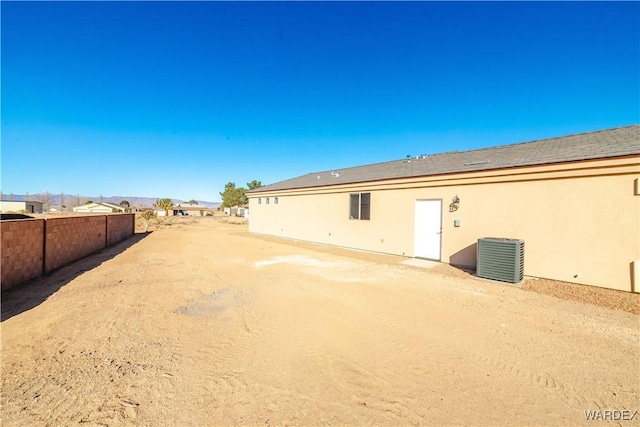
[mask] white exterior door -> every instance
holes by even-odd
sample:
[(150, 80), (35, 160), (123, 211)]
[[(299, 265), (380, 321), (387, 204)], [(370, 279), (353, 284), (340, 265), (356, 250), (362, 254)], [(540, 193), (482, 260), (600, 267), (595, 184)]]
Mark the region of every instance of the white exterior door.
[(441, 257), (442, 208), (442, 200), (416, 200), (415, 205), (415, 225), (414, 248), (414, 257), (433, 259), (439, 261)]

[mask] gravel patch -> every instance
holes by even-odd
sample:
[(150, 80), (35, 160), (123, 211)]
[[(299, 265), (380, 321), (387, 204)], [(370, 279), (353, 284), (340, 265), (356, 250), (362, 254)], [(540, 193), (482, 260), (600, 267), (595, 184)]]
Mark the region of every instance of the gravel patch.
[(640, 294), (614, 290), (585, 285), (545, 279), (527, 278), (524, 282), (522, 288), (524, 290), (552, 296), (563, 299), (567, 299), (623, 311), (629, 312), (637, 315), (640, 314)]

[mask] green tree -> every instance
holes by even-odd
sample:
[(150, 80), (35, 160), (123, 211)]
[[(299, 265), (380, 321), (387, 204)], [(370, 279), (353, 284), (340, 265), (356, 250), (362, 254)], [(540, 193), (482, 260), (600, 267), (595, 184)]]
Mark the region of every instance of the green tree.
[(258, 188), (263, 187), (263, 186), (261, 182), (254, 179), (250, 182), (247, 183), (248, 189), (251, 190)]
[(125, 200), (123, 200), (120, 202), (120, 206), (126, 209), (129, 208), (130, 208), (130, 204), (129, 201)]
[(243, 206), (247, 204), (248, 204), (248, 198), (245, 193), (246, 190), (242, 187), (240, 187), (239, 189), (238, 187), (239, 197), (239, 202), (237, 206)]
[(89, 204), (95, 203), (91, 200), (88, 200), (84, 203), (86, 204), (84, 205)]
[(188, 201), (188, 204), (191, 205), (196, 205), (198, 204), (197, 200), (193, 199), (192, 199)]
[(219, 193), (222, 198), (222, 208), (228, 207), (229, 208), (237, 206), (242, 206), (248, 202), (247, 197), (245, 193), (246, 190), (242, 187), (236, 187), (235, 183), (229, 182), (225, 185), (224, 191)]
[(174, 205), (173, 200), (169, 198), (164, 198), (162, 199), (157, 199), (155, 203), (154, 202), (154, 206), (156, 209), (169, 211), (173, 209)]

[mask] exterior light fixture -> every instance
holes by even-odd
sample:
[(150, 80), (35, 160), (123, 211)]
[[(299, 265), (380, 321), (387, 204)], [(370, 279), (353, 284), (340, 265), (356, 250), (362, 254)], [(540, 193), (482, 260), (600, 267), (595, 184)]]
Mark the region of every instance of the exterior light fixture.
[(459, 197), (457, 196), (458, 195), (454, 196), (450, 205), (449, 206), (449, 210), (450, 212), (454, 212), (458, 210), (460, 201)]

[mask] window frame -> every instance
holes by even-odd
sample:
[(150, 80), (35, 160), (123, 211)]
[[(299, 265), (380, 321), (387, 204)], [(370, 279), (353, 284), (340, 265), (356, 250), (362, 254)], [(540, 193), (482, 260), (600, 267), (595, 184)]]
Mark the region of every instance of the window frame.
[(349, 193), (349, 220), (364, 220), (369, 221), (371, 217), (371, 192), (365, 192), (361, 193)]

